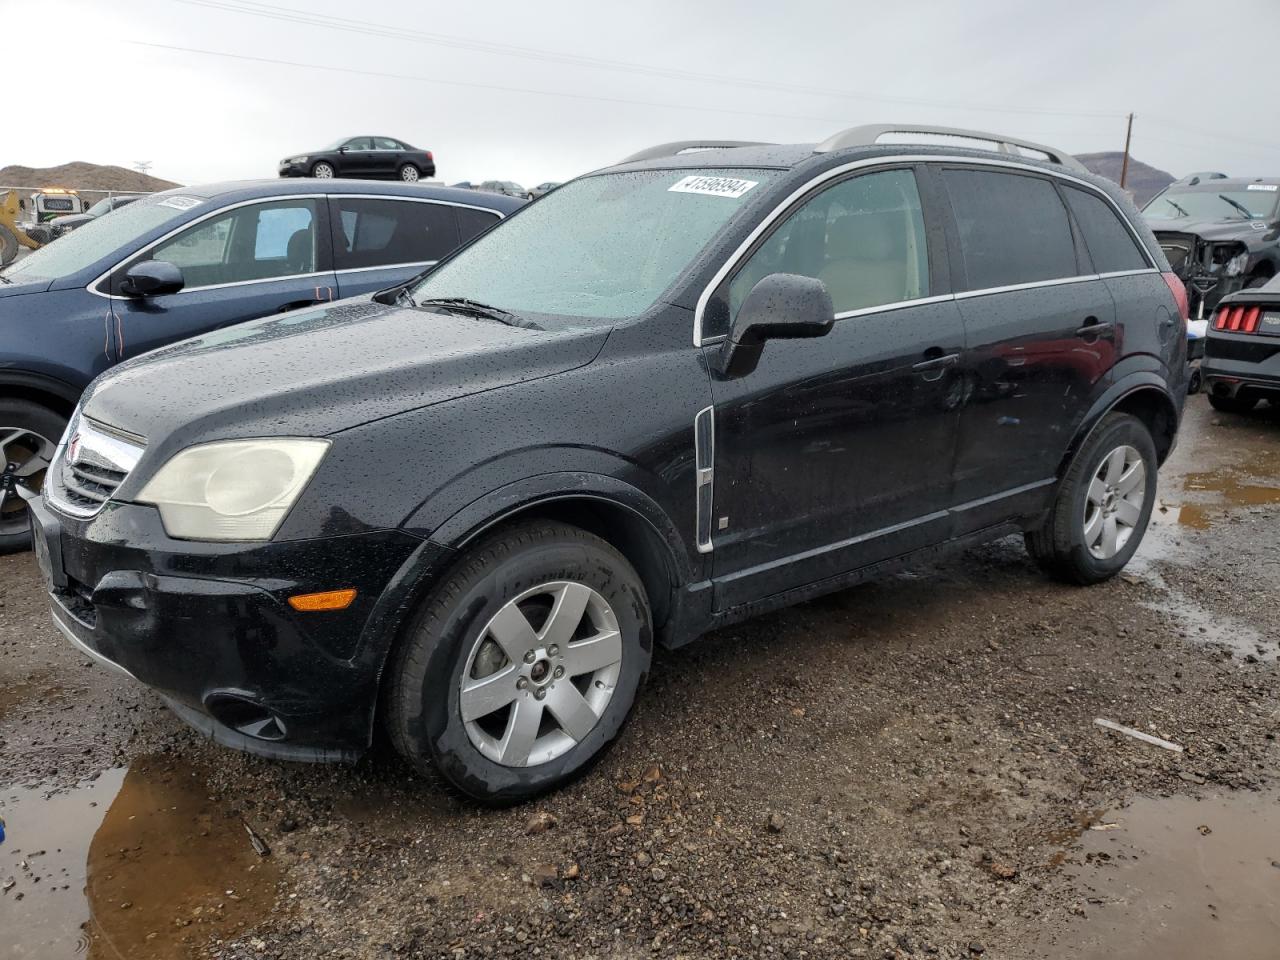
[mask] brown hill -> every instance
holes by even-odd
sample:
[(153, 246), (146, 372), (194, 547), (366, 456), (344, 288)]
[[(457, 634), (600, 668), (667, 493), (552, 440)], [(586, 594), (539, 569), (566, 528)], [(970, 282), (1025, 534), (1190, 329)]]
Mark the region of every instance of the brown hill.
[(77, 161), (50, 168), (33, 168), (17, 165), (0, 168), (0, 186), (7, 187), (37, 188), (49, 186), (59, 186), (84, 191), (151, 192), (169, 189), (180, 184), (119, 167)]
[[(1137, 160), (1131, 156), (1127, 176), (1126, 189), (1132, 193), (1136, 204), (1140, 207), (1175, 179), (1171, 174)], [(1118, 183), (1123, 161), (1123, 153), (1118, 151), (1086, 154), (1077, 154), (1076, 158), (1082, 162), (1090, 171)]]

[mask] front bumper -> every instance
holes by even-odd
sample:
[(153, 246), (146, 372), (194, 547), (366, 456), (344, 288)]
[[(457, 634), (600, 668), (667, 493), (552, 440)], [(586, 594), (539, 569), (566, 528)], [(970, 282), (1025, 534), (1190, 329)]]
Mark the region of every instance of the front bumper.
[[(29, 500), (37, 557), (45, 577), (55, 624), (80, 652), (159, 691), (180, 716), (220, 743), (273, 757), (306, 760), (353, 760), (369, 745), (379, 676), (390, 639), (370, 630), (382, 595), (423, 541), (400, 531), (381, 531), (338, 537), (259, 544), (186, 542), (168, 538), (153, 507), (110, 502), (97, 517), (84, 522), (55, 513), (40, 496)], [(288, 596), (349, 587), (357, 588), (356, 600), (345, 610), (301, 614), (287, 604)]]
[(305, 165), (297, 163), (289, 163), (281, 162), (278, 166), (278, 175), (281, 177), (304, 177), (309, 176), (309, 171)]

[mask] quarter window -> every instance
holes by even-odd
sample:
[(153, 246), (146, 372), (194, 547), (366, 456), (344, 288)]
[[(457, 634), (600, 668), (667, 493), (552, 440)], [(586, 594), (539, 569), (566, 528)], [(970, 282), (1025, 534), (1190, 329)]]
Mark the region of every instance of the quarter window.
[(970, 289), (984, 289), (1077, 276), (1079, 272), (1067, 212), (1052, 182), (1038, 177), (992, 172), (954, 169), (942, 172), (959, 230), (960, 245)]
[(335, 214), (333, 222), (335, 266), (338, 270), (440, 260), (458, 246), (458, 228), (453, 208), (443, 204), (366, 198), (343, 198), (331, 200)]
[(491, 227), (499, 219), (497, 214), (470, 208), (461, 207), (456, 208), (460, 237), (460, 243), (465, 243)]
[(1095, 195), (1073, 187), (1064, 187), (1064, 194), (1083, 236), (1091, 258), (1094, 270), (1099, 273), (1145, 269), (1149, 265), (1131, 234), (1107, 203)]
[[(829, 290), (837, 313), (901, 302), (928, 296), (929, 286), (927, 247), (921, 205), (914, 174), (907, 169), (866, 174), (834, 185), (810, 199), (784, 221), (753, 254), (729, 283), (730, 316), (735, 315), (749, 291), (761, 278), (774, 273), (798, 274), (823, 280)], [(707, 336), (726, 332), (707, 330)]]
[(148, 258), (172, 263), (182, 269), (187, 288), (276, 278), (316, 272), (317, 236), (314, 202), (310, 200), (291, 200), (240, 207), (201, 222), (151, 250)]

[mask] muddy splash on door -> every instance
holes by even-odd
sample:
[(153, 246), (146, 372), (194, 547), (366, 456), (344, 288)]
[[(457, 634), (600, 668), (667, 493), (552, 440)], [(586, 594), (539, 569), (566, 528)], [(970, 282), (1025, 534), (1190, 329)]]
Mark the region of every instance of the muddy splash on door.
[(126, 769), (113, 769), (68, 791), (50, 794), (41, 788), (12, 788), (0, 792), (0, 814), (7, 822), (8, 839), (0, 851), (0, 924), (9, 948), (4, 957), (60, 960), (86, 954), (92, 960), (168, 960), (193, 956), (211, 937), (231, 937), (265, 916), (274, 901), (280, 871), (274, 861), (255, 852), (238, 816), (229, 816), (224, 806), (210, 799), (201, 771), (168, 758), (144, 758)]

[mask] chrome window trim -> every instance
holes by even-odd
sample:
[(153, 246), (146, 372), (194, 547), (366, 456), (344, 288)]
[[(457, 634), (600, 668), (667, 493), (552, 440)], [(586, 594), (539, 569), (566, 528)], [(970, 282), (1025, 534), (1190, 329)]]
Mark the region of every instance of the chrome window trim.
[[(882, 313), (904, 308), (930, 304), (949, 302), (955, 300), (956, 294), (945, 294), (918, 298), (835, 313), (834, 320), (840, 320)], [(707, 342), (723, 339), (723, 335), (718, 337), (710, 338)]]
[(961, 292), (954, 294), (955, 300), (966, 300), (990, 295), (1028, 290), (1045, 287), (1067, 285), (1098, 280), (1100, 275), (1094, 274), (1088, 275), (1075, 275), (1068, 277), (1050, 279)]
[(1155, 267), (1148, 267), (1146, 268), (1105, 272), (1097, 275), (1099, 279), (1106, 279), (1147, 274), (1158, 274), (1161, 272)]
[[(852, 161), (826, 170), (809, 179), (776, 205), (756, 226), (725, 261), (702, 291), (695, 306), (693, 322), (693, 345), (697, 347), (723, 339), (724, 335), (702, 338), (702, 324), (707, 304), (715, 290), (740, 263), (748, 250), (782, 215), (793, 203), (818, 186), (852, 171), (878, 166), (882, 167), (923, 163), (938, 164), (957, 163), (973, 166), (1022, 171), (1053, 178), (1071, 183), (1104, 200), (1119, 216), (1121, 221), (1148, 260), (1150, 272), (1158, 272), (1155, 259), (1143, 238), (1136, 233), (1124, 212), (1109, 195), (1092, 184), (1065, 171), (1055, 170), (1016, 161), (982, 157), (929, 154), (903, 154), (896, 156), (879, 156)], [(1030, 284), (970, 291), (950, 295), (959, 298), (1064, 282), (1056, 280), (1037, 282)], [(857, 314), (933, 302), (933, 298), (922, 298), (848, 313)], [(1065, 283), (1099, 278), (1101, 274), (1065, 278)]]
[[(106, 299), (128, 301), (132, 298), (100, 292), (96, 289), (98, 285), (126, 263), (149, 251), (182, 232), (214, 216), (243, 207), (287, 200), (318, 199), (380, 199), (421, 203), (431, 203), (475, 210), (491, 214), (499, 220), (505, 219), (505, 213), (490, 207), (449, 200), (421, 197), (408, 197), (391, 194), (343, 193), (339, 194), (312, 193), (308, 194), (291, 194), (245, 200), (219, 207), (177, 227), (119, 261), (87, 284), (86, 289), (90, 294)], [(177, 294), (292, 279), (302, 279), (346, 271), (317, 271), (313, 272), (185, 288)]]
[(430, 260), (428, 261), (421, 261), (398, 263), (365, 267), (357, 268), (344, 268), (339, 270), (335, 270), (334, 273), (340, 275), (390, 269), (404, 268), (409, 267), (422, 267), (434, 265), (440, 262), (439, 260)]

